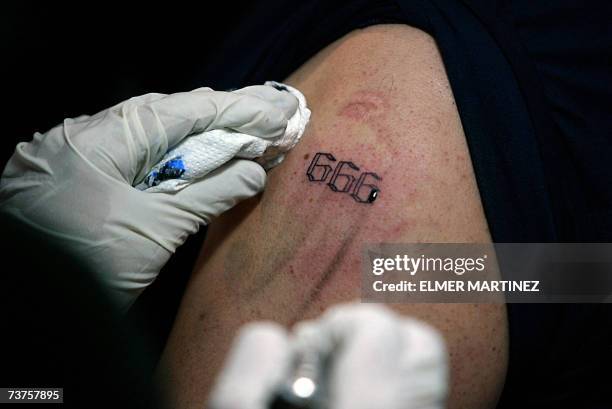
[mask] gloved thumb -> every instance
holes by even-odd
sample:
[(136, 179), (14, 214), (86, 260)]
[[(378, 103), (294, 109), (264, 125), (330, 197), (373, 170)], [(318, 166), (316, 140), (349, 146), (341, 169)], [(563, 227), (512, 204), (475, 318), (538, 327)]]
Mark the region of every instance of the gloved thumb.
[(196, 182), (175, 193), (147, 193), (147, 201), (151, 211), (141, 217), (155, 217), (155, 223), (147, 223), (150, 229), (155, 229), (148, 236), (172, 253), (178, 247), (183, 244), (189, 235), (197, 232), (202, 225), (207, 225), (213, 219), (234, 206), (241, 201), (256, 195), (263, 190), (266, 180), (266, 171), (258, 164), (250, 160), (236, 159), (227, 163)]
[(200, 218), (203, 224), (207, 224), (214, 218), (230, 209), (242, 200), (255, 196), (264, 189), (267, 175), (264, 169), (258, 164), (250, 160), (236, 159), (215, 170), (202, 179), (186, 187), (173, 195), (177, 206)]
[(277, 387), (286, 377), (290, 360), (289, 336), (279, 324), (263, 322), (265, 323), (252, 323), (243, 327), (237, 336), (230, 354), (213, 390), (207, 408), (212, 409), (266, 409), (270, 399)]

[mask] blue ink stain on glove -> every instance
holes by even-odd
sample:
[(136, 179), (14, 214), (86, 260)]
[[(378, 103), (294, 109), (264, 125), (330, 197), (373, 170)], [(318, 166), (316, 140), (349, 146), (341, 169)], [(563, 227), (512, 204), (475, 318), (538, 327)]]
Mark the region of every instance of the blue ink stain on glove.
[(163, 165), (159, 171), (154, 171), (146, 178), (145, 182), (150, 186), (155, 186), (159, 185), (162, 181), (170, 179), (175, 179), (179, 178), (184, 174), (186, 170), (185, 165), (182, 159), (182, 156), (179, 156), (169, 160)]

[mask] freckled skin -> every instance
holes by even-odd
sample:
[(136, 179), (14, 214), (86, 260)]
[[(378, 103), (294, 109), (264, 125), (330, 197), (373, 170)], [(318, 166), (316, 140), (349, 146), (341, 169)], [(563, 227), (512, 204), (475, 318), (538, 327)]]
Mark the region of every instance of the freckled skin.
[[(490, 242), (490, 238), (479, 197), (462, 128), (439, 54), (431, 38), (418, 30), (403, 26), (377, 26), (351, 33), (322, 51), (287, 80), (305, 94), (313, 112), (306, 134), (281, 165), (269, 172), (267, 187), (262, 195), (242, 203), (210, 225), (207, 241), (186, 292), (162, 362), (160, 375), (175, 387), (170, 392), (174, 408), (201, 408), (240, 325), (252, 320), (273, 320), (289, 327), (299, 320), (316, 317), (332, 304), (359, 299), (361, 251), (366, 243), (459, 242)], [(504, 305), (434, 304), (409, 304), (392, 306), (403, 314), (423, 319), (441, 330), (447, 341), (451, 364), (451, 385), (450, 408), (493, 409), (504, 380), (507, 357), (507, 326)], [(311, 183), (305, 173), (316, 152), (331, 152), (338, 161), (352, 161), (364, 171), (373, 171), (382, 177), (380, 197), (372, 204), (359, 204), (346, 193), (333, 192), (325, 183)]]

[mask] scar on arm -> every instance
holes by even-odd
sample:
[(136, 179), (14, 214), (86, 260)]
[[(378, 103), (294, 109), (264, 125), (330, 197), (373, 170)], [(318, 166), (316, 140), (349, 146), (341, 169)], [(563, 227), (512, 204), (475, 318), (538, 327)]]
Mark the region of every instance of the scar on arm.
[(382, 115), (389, 108), (389, 104), (384, 93), (380, 91), (368, 90), (362, 90), (354, 93), (347, 104), (340, 108), (337, 115), (357, 121), (365, 121), (373, 117)]

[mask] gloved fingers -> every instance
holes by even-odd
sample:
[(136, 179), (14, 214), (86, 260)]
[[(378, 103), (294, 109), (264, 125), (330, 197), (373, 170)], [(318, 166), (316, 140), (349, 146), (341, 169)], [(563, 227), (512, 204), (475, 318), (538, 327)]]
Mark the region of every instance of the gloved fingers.
[(208, 405), (209, 409), (267, 409), (270, 398), (279, 385), (286, 377), (290, 360), (290, 351), (288, 338), (285, 330), (279, 325), (272, 323), (249, 324), (242, 328), (236, 339), (223, 369), (212, 392)]
[(358, 333), (363, 334), (374, 333), (382, 327), (389, 327), (391, 322), (395, 321), (396, 313), (385, 307), (378, 305), (367, 305), (355, 303), (338, 304), (330, 308), (325, 312), (319, 320), (313, 321), (305, 321), (297, 325), (295, 330), (298, 339), (306, 337), (313, 338), (313, 333), (316, 332), (319, 346), (322, 352), (330, 351), (331, 349), (344, 348), (344, 345), (350, 342)]
[(71, 119), (75, 122), (77, 122), (86, 121), (91, 119), (92, 117), (89, 115), (80, 115)]
[(287, 91), (280, 91), (272, 86), (264, 85), (255, 85), (246, 87), (233, 91), (234, 93), (254, 96), (267, 101), (283, 111), (287, 119), (289, 119), (294, 115), (298, 108), (298, 99)]
[(156, 135), (160, 132), (164, 132), (167, 139), (167, 145), (170, 149), (188, 135), (214, 129), (230, 128), (240, 132), (259, 137), (272, 138), (281, 136), (286, 128), (287, 120), (296, 110), (291, 111), (291, 100), (296, 98), (286, 92), (281, 92), (270, 87), (275, 93), (267, 93), (274, 96), (273, 100), (269, 101), (259, 96), (229, 92), (202, 90), (172, 94), (138, 106), (138, 116), (146, 135), (152, 136), (153, 142), (157, 142)]
[[(363, 395), (375, 393), (381, 394), (378, 376), (387, 374), (380, 368), (386, 368), (391, 364), (387, 361), (394, 359), (383, 353), (397, 342), (399, 332), (395, 323), (395, 313), (377, 305), (343, 304), (329, 308), (318, 320), (300, 322), (294, 329), (294, 348), (298, 353), (309, 354), (317, 353), (326, 358), (329, 371), (324, 388), (329, 407), (337, 408), (341, 405), (357, 403), (359, 408), (368, 406), (361, 406), (360, 400), (365, 398), (368, 402), (369, 407), (387, 407), (378, 402), (372, 406), (372, 400)], [(374, 378), (374, 384), (366, 384), (370, 377)], [(385, 386), (385, 393), (390, 392)]]
[[(288, 119), (292, 117), (298, 106), (294, 103), (295, 97), (288, 92), (279, 91), (270, 86), (259, 86), (257, 95), (254, 90), (239, 92), (215, 92), (218, 112), (213, 123), (208, 126), (207, 130), (212, 129), (229, 128), (250, 135), (268, 139), (272, 139), (283, 136)], [(266, 87), (266, 92), (261, 88)]]
[(207, 88), (177, 94), (148, 94), (132, 98), (90, 117), (67, 120), (56, 131), (58, 143), (69, 141), (75, 149), (100, 171), (116, 179), (131, 184), (144, 178), (154, 164), (158, 163), (167, 152), (187, 136), (213, 129), (227, 128), (262, 138), (275, 138), (283, 135), (287, 125), (287, 120), (295, 111), (294, 96), (287, 92), (281, 92), (270, 86), (250, 87), (242, 93), (212, 91)]
[(380, 407), (391, 409), (409, 407), (442, 407), (446, 393), (447, 366), (444, 345), (439, 334), (428, 326), (415, 320), (403, 317), (386, 308), (374, 305), (345, 304), (329, 309), (319, 321), (303, 324), (296, 329), (298, 350), (302, 345), (309, 344), (324, 353), (329, 352), (331, 357), (331, 367), (329, 389), (330, 406), (339, 409), (354, 409)]
[(149, 93), (131, 97), (116, 104), (111, 107), (102, 110), (91, 116), (92, 119), (96, 119), (107, 115), (109, 111), (112, 112), (120, 112), (122, 107), (126, 105), (135, 106), (142, 106), (164, 98), (168, 96), (168, 94), (156, 93)]

